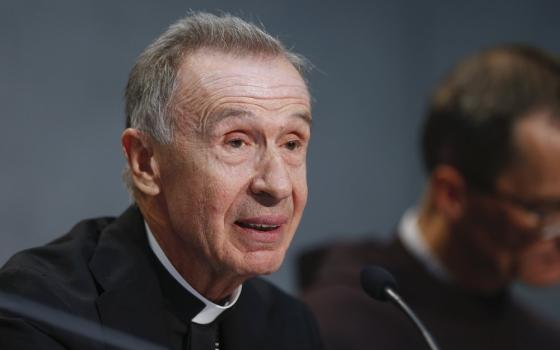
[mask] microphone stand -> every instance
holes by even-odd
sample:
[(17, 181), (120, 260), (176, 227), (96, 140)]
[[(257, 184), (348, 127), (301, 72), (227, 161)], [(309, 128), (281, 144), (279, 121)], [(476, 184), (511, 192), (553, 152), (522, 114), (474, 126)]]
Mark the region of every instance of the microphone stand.
[(389, 300), (403, 311), (408, 317), (417, 327), (420, 331), (428, 344), (431, 350), (439, 350), (439, 348), (430, 334), (420, 320), (412, 311), (404, 301), (400, 297), (397, 293), (396, 293), (389, 287), (385, 287), (384, 291), (388, 297)]

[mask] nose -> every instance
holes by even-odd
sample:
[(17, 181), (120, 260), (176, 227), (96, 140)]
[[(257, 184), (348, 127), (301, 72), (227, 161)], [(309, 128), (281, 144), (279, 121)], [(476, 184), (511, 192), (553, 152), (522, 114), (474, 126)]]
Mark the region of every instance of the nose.
[(258, 171), (251, 183), (251, 191), (262, 201), (264, 205), (273, 205), (282, 200), (290, 196), (292, 192), (292, 184), (288, 167), (281, 155), (273, 152), (267, 152), (266, 156), (262, 158), (261, 163), (257, 167)]

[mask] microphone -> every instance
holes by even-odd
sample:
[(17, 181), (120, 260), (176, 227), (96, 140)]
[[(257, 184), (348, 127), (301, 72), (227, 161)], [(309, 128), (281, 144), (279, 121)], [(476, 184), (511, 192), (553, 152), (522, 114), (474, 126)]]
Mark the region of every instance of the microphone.
[(402, 299), (397, 292), (397, 283), (393, 275), (383, 268), (376, 266), (367, 266), (362, 269), (360, 277), (362, 288), (368, 295), (377, 300), (382, 302), (389, 301), (396, 305), (400, 309), (404, 312), (422, 334), (430, 349), (435, 350), (439, 350), (439, 348), (431, 335), (419, 319), (406, 303)]

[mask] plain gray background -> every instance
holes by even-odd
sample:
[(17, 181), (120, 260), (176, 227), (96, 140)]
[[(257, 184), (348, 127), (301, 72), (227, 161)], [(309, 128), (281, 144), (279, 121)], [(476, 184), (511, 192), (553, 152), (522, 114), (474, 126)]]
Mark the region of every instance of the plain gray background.
[[(310, 195), (303, 221), (284, 265), (271, 279), (288, 291), (294, 291), (294, 257), (304, 248), (327, 239), (356, 237), (367, 233), (387, 237), (403, 211), (414, 203), (420, 194), (424, 180), (418, 154), (418, 129), (428, 93), (442, 76), (459, 58), (483, 47), (504, 42), (529, 42), (560, 53), (559, 1), (435, 1), (351, 1), (263, 1), (251, 0), (159, 1), (152, 0), (100, 1), (9, 0), (0, 2), (0, 196), (0, 264), (17, 250), (45, 243), (65, 232), (80, 219), (102, 215), (117, 215), (127, 207), (129, 199), (120, 178), (123, 161), (119, 141), (124, 122), (122, 95), (128, 72), (139, 53), (171, 23), (184, 15), (188, 9), (230, 12), (250, 20), (262, 22), (268, 30), (314, 63), (316, 68), (309, 78), (314, 101), (314, 128), (308, 164)], [(539, 290), (517, 287), (517, 291), (539, 308), (560, 320), (560, 288)]]

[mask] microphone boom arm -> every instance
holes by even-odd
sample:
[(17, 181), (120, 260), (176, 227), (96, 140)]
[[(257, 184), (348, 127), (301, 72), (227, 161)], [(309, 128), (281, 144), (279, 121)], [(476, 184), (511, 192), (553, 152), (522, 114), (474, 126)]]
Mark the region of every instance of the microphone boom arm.
[(393, 291), (390, 287), (386, 287), (385, 290), (386, 294), (391, 302), (400, 308), (417, 327), (421, 332), (423, 336), (428, 344), (431, 350), (439, 350), (439, 348), (430, 334), (424, 326), (420, 320), (412, 311), (408, 306), (400, 297), (398, 294)]

